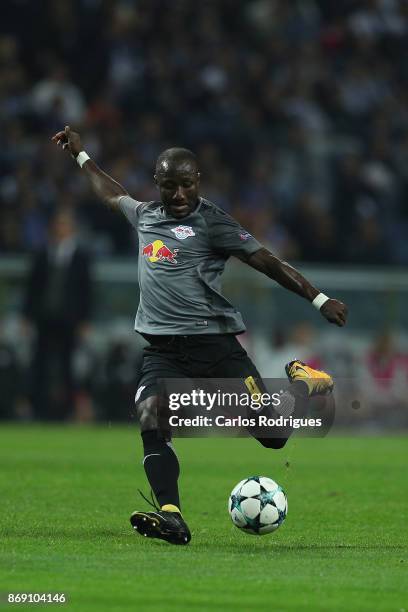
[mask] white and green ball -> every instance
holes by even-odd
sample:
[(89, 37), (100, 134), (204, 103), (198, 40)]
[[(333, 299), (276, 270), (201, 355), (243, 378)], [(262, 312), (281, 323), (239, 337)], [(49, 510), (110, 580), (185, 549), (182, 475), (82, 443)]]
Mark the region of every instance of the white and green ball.
[(284, 521), (286, 517), (288, 509), (288, 502), (284, 491), (275, 481), (267, 477), (259, 476), (253, 476), (239, 482), (232, 491), (228, 503), (228, 511), (235, 526), (247, 533), (255, 535), (263, 535), (275, 531)]

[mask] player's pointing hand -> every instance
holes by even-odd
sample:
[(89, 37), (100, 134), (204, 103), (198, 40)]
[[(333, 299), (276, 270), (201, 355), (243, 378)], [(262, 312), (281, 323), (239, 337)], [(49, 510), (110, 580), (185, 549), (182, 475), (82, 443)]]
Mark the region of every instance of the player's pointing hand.
[(343, 303), (334, 299), (330, 299), (324, 303), (320, 309), (321, 314), (326, 318), (329, 322), (334, 323), (339, 326), (344, 326), (346, 322), (348, 313), (347, 306)]
[(65, 129), (56, 133), (51, 140), (64, 149), (68, 149), (72, 156), (76, 158), (78, 154), (82, 151), (82, 146), (80, 136), (78, 133), (71, 131), (71, 127), (65, 125)]

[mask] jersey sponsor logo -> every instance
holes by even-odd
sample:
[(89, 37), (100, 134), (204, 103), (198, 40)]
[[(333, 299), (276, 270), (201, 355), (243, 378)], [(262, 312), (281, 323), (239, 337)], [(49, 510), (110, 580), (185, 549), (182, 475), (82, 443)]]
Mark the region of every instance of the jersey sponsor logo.
[(171, 263), (177, 264), (176, 256), (178, 249), (171, 250), (160, 240), (156, 240), (143, 247), (142, 251), (142, 255), (148, 258), (150, 262), (167, 261)]
[(172, 228), (171, 231), (175, 233), (176, 237), (181, 240), (183, 240), (191, 236), (195, 236), (196, 235), (192, 227), (190, 226), (180, 225), (175, 228)]
[(243, 241), (245, 241), (252, 237), (252, 235), (245, 231), (244, 231), (239, 234), (239, 238)]

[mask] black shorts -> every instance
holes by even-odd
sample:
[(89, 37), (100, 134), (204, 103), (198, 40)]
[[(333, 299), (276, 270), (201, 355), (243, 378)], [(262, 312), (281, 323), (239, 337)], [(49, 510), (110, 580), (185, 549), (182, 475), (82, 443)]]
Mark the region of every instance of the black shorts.
[(259, 372), (235, 336), (231, 334), (211, 334), (207, 335), (177, 336), (143, 336), (151, 343), (144, 350), (143, 364), (135, 399), (136, 404), (159, 393), (158, 379), (175, 378), (228, 378), (241, 379), (246, 390), (245, 381), (251, 375), (256, 381), (260, 381)]

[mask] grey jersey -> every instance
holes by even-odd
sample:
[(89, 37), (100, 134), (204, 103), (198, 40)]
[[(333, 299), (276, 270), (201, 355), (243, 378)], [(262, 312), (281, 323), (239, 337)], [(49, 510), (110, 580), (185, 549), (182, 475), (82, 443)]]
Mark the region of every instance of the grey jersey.
[(228, 333), (240, 333), (246, 329), (241, 315), (221, 293), (221, 274), (230, 255), (250, 255), (261, 248), (261, 244), (243, 229), (233, 218), (211, 202), (201, 198), (195, 210), (181, 220), (175, 219), (166, 212), (161, 202), (139, 202), (128, 196), (121, 196), (119, 206), (129, 221), (138, 230), (139, 244), (138, 276), (140, 288), (140, 301), (134, 328), (139, 332), (154, 335), (182, 335)]

